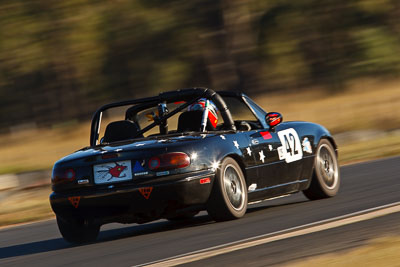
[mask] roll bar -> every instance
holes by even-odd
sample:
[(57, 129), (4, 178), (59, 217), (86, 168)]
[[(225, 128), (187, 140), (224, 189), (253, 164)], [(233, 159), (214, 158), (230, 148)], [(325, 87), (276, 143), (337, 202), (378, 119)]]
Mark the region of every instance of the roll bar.
[(224, 121), (223, 127), (227, 130), (236, 130), (232, 116), (225, 102), (221, 96), (213, 90), (208, 88), (189, 88), (166, 92), (161, 93), (157, 96), (133, 100), (118, 102), (107, 104), (101, 107), (94, 113), (91, 125), (90, 146), (95, 146), (99, 137), (101, 120), (103, 112), (111, 108), (128, 105), (146, 104), (146, 103), (150, 104), (156, 102), (160, 103), (164, 101), (168, 103), (173, 102), (176, 100), (186, 100), (187, 102), (161, 118), (138, 132), (138, 135), (143, 133), (164, 121), (195, 102), (200, 98), (205, 98), (213, 101), (216, 106), (219, 110)]

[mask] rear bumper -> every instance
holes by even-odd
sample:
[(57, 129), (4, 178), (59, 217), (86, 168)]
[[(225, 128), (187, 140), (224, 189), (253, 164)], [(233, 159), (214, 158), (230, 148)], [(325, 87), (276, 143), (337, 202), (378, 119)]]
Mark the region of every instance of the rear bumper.
[[(51, 206), (56, 215), (66, 218), (76, 218), (93, 219), (100, 223), (117, 222), (128, 223), (137, 222), (139, 223), (173, 216), (185, 211), (195, 211), (203, 209), (210, 195), (215, 174), (209, 170), (195, 173), (188, 174), (183, 177), (170, 176), (162, 181), (147, 182), (145, 184), (126, 186), (122, 188), (104, 189), (99, 190), (94, 188), (90, 191), (68, 192), (53, 192), (50, 196), (50, 200)], [(205, 178), (210, 178), (210, 183), (199, 183)]]

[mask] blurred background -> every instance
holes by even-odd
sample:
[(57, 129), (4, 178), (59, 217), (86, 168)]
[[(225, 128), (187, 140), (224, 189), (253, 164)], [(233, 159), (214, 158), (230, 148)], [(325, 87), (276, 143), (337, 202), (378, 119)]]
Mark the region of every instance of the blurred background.
[(400, 71), (400, 2), (396, 0), (300, 0), (296, 1), (232, 0), (171, 1), (151, 0), (69, 0), (61, 1), (39, 0), (2, 0), (0, 6), (0, 100), (0, 131), (6, 133), (22, 127), (47, 127), (73, 120), (87, 120), (98, 106), (110, 101), (146, 96), (165, 90), (194, 86), (202, 86), (223, 90), (241, 90), (253, 96), (261, 93), (291, 90), (300, 91), (316, 85), (330, 94), (336, 94), (346, 89), (347, 83), (352, 80), (371, 76), (384, 79), (399, 77)]
[[(400, 4), (399, 0), (270, 0), (173, 0), (169, 1), (155, 0), (1, 0), (0, 8), (0, 174), (17, 174), (39, 170), (50, 171), (53, 163), (61, 157), (89, 144), (89, 119), (98, 106), (114, 101), (154, 95), (161, 91), (197, 86), (202, 86), (220, 90), (239, 90), (248, 94), (267, 110), (282, 112), (285, 120), (306, 120), (323, 124), (338, 138), (342, 163), (400, 154)], [(4, 175), (0, 184), (5, 184)]]

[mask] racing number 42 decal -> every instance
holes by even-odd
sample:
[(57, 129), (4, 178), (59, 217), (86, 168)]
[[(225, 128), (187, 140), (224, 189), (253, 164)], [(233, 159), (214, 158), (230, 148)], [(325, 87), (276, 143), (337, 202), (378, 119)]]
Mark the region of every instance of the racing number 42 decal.
[(278, 136), (281, 142), (282, 146), (278, 148), (279, 159), (281, 160), (286, 159), (284, 160), (288, 163), (296, 161), (302, 159), (303, 155), (302, 147), (300, 141), (299, 137), (297, 133), (293, 128), (291, 128), (281, 131), (278, 132)]

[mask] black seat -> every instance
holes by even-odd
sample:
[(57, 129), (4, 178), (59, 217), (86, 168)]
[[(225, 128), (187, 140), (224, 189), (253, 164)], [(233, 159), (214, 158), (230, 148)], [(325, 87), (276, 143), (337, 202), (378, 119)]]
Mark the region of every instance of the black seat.
[[(105, 142), (109, 143), (118, 141), (127, 140), (135, 138), (135, 136), (140, 130), (137, 124), (131, 121), (125, 120), (120, 120), (122, 121), (117, 121), (109, 123), (106, 128), (103, 142)], [(136, 136), (136, 138), (139, 138), (144, 136), (142, 135), (138, 135), (140, 136)]]
[[(178, 123), (178, 127), (177, 131), (180, 132), (195, 131), (197, 132), (201, 130), (201, 124), (203, 115), (203, 111), (197, 110), (195, 111), (188, 111), (183, 113), (179, 116)], [(212, 125), (209, 119), (207, 119), (207, 123), (206, 130), (208, 131), (212, 131), (216, 129), (212, 126)]]

